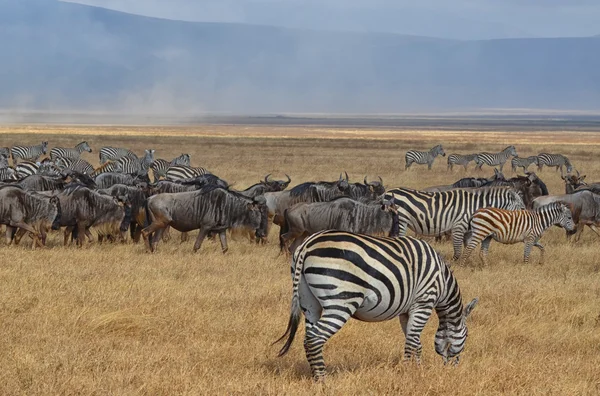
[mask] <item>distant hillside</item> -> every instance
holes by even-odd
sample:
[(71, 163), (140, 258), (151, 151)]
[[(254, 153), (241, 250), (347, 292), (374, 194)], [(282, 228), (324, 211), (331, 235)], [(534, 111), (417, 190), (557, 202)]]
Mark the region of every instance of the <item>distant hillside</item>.
[(494, 107), (597, 109), (600, 104), (600, 41), (595, 38), (551, 39), (516, 39), (477, 41), (455, 41), (389, 34), (327, 32), (232, 24), (182, 22), (143, 17), (87, 6), (43, 0), (0, 0), (0, 42), (5, 52), (0, 67), (0, 108), (95, 109), (130, 112), (198, 112), (202, 111), (259, 112), (394, 112)]

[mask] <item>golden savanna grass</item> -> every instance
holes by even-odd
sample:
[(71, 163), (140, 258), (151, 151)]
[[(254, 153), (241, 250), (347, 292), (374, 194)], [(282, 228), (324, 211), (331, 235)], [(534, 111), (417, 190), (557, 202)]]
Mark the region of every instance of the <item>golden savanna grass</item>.
[[(176, 237), (160, 245), (157, 254), (147, 254), (142, 244), (110, 245), (62, 248), (59, 234), (51, 236), (47, 249), (32, 251), (24, 245), (1, 248), (0, 283), (0, 394), (349, 394), (549, 394), (566, 395), (600, 393), (600, 255), (597, 237), (587, 229), (578, 245), (568, 245), (562, 230), (553, 228), (541, 239), (547, 250), (546, 264), (538, 265), (539, 252), (534, 249), (530, 266), (522, 265), (523, 245), (490, 245), (490, 266), (482, 269), (454, 267), (465, 301), (478, 296), (481, 301), (470, 319), (468, 344), (459, 367), (444, 367), (432, 344), (437, 321), (434, 314), (423, 334), (423, 365), (402, 363), (403, 337), (397, 320), (374, 324), (350, 321), (324, 348), (330, 375), (324, 384), (313, 384), (302, 346), (303, 329), (286, 358), (275, 358), (279, 347), (270, 344), (283, 333), (288, 320), (291, 289), (288, 259), (278, 255), (276, 232), (271, 234), (268, 246), (256, 246), (244, 241), (230, 241), (230, 252), (221, 255), (219, 244), (208, 240), (197, 254), (191, 254), (193, 241), (181, 245)], [(191, 153), (193, 165), (205, 167), (242, 189), (271, 172), (277, 178), (289, 173), (293, 185), (306, 180), (333, 179), (346, 170), (354, 181), (381, 175), (387, 186), (421, 187), (451, 183), (466, 174), (460, 169), (448, 174), (444, 157), (437, 160), (431, 172), (420, 166), (404, 172), (404, 153), (408, 148), (427, 149), (440, 141), (448, 152), (497, 151), (514, 142), (521, 157), (543, 151), (563, 152), (592, 182), (600, 172), (600, 133), (473, 133), (376, 130), (352, 133), (334, 129), (219, 126), (172, 128), (20, 126), (2, 128), (0, 147), (49, 140), (51, 146), (73, 146), (85, 138), (96, 151), (83, 157), (97, 165), (97, 149), (104, 145), (126, 146), (141, 154), (144, 148), (155, 148), (157, 157), (169, 159), (183, 152)], [(547, 170), (540, 174), (552, 193), (562, 193), (565, 188), (557, 172)], [(447, 257), (452, 253), (449, 242), (433, 245)]]

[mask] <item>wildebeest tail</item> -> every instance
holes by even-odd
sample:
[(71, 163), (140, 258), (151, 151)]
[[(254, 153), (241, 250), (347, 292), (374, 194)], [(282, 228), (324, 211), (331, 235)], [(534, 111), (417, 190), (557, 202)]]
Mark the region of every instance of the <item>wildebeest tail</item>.
[(283, 215), (282, 224), (280, 224), (280, 231), (279, 235), (280, 247), (280, 252), (283, 252), (285, 249), (285, 242), (283, 238), (283, 235), (287, 233), (289, 231), (288, 210), (289, 209), (285, 209)]

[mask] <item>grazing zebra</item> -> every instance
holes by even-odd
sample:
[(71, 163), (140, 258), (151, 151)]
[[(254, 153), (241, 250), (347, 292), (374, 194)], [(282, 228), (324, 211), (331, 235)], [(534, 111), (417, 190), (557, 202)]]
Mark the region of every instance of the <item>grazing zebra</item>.
[(18, 179), (16, 171), (12, 168), (8, 167), (4, 168), (0, 168), (0, 181), (16, 180)]
[(410, 150), (406, 153), (405, 158), (406, 163), (405, 170), (406, 170), (411, 166), (413, 162), (419, 164), (427, 164), (429, 170), (431, 170), (433, 162), (438, 155), (446, 156), (441, 144), (434, 147), (428, 151), (422, 151)]
[(170, 161), (170, 162), (166, 160), (162, 159), (158, 159), (153, 162), (150, 168), (152, 169), (154, 175), (155, 181), (162, 177), (164, 178), (169, 167), (177, 165), (181, 165), (188, 166), (190, 165), (190, 154), (183, 154)]
[(137, 157), (133, 152), (128, 149), (122, 148), (106, 147), (102, 147), (99, 152), (99, 156), (100, 164), (102, 165), (110, 160), (117, 160), (121, 158), (126, 156), (130, 156)]
[(458, 283), (441, 256), (427, 242), (410, 237), (389, 238), (375, 237), (334, 230), (328, 230), (311, 235), (295, 252), (292, 265), (293, 293), (290, 316), (286, 332), (277, 342), (288, 337), (278, 356), (287, 353), (294, 339), (299, 325), (301, 313), (305, 314), (305, 352), (315, 381), (325, 377), (325, 365), (322, 352), (325, 344), (352, 317), (362, 321), (379, 322), (399, 317), (402, 330), (405, 336), (404, 359), (414, 357), (419, 364), (422, 350), (421, 333), (435, 308), (439, 321), (439, 325), (435, 337), (435, 349), (446, 363), (453, 360), (457, 365), (467, 337), (466, 319), (477, 303), (478, 299), (471, 301), (464, 310)]
[(116, 172), (130, 174), (147, 173), (150, 166), (154, 160), (154, 149), (147, 149), (145, 153), (144, 157), (140, 159), (136, 156), (128, 156), (120, 158), (116, 162)]
[(88, 162), (82, 159), (78, 158), (74, 159), (60, 157), (56, 159), (56, 166), (61, 170), (65, 169), (69, 169), (77, 172), (85, 174), (90, 175), (94, 173), (94, 167)]
[(575, 227), (570, 208), (565, 203), (555, 202), (533, 210), (522, 210), (512, 211), (493, 208), (486, 208), (478, 210), (473, 216), (471, 221), (472, 235), (467, 245), (462, 260), (462, 264), (477, 246), (481, 242), (480, 256), (484, 265), (487, 265), (487, 255), (490, 243), (492, 239), (505, 244), (513, 244), (519, 242), (525, 242), (524, 257), (524, 263), (528, 264), (532, 246), (538, 247), (541, 253), (540, 264), (544, 262), (544, 247), (538, 242), (544, 231), (553, 225), (558, 225), (569, 231), (573, 231)]
[(174, 181), (188, 179), (207, 174), (210, 174), (210, 172), (204, 168), (200, 167), (192, 167), (180, 165), (176, 165), (168, 168), (165, 175), (167, 180)]
[(483, 152), (477, 154), (474, 160), (476, 164), (476, 169), (481, 170), (483, 165), (485, 164), (489, 166), (500, 166), (500, 171), (502, 171), (505, 163), (510, 156), (517, 156), (516, 148), (512, 145), (507, 147), (499, 153), (491, 153)]
[(567, 157), (560, 154), (556, 154), (540, 153), (538, 156), (538, 170), (541, 171), (544, 165), (551, 167), (551, 166), (556, 167), (556, 171), (558, 171), (560, 167), (561, 172), (563, 172), (563, 166), (566, 166), (567, 173), (571, 173), (573, 169), (572, 165)]
[(512, 171), (516, 173), (517, 172), (517, 168), (523, 168), (523, 172), (526, 172), (531, 164), (535, 164), (538, 165), (538, 157), (536, 156), (530, 156), (526, 158), (523, 158), (516, 156), (512, 158), (511, 163)]
[(76, 159), (80, 158), (82, 152), (86, 151), (90, 153), (93, 151), (85, 140), (74, 147), (75, 148), (68, 148), (56, 147), (51, 149), (50, 153), (50, 157), (53, 161), (60, 157), (63, 158)]
[(95, 168), (93, 172), (89, 175), (94, 178), (99, 175), (105, 173), (112, 173), (116, 172), (116, 161), (108, 161), (103, 164), (97, 168)]
[(40, 156), (46, 154), (47, 150), (48, 142), (43, 142), (39, 145), (31, 146), (13, 146), (11, 149), (11, 153), (13, 160), (13, 165), (17, 165), (16, 164), (18, 160), (24, 160), (37, 161)]
[(462, 165), (466, 171), (469, 163), (474, 160), (477, 154), (469, 154), (465, 155), (457, 154), (452, 154), (448, 156), (447, 165), (448, 163), (448, 170), (452, 172), (454, 164), (455, 165)]
[(384, 198), (396, 204), (399, 216), (399, 235), (405, 235), (408, 227), (418, 235), (435, 236), (440, 236), (451, 230), (454, 250), (453, 261), (460, 257), (465, 234), (468, 228), (469, 221), (476, 210), (485, 207), (497, 207), (510, 210), (525, 209), (525, 205), (521, 196), (517, 191), (509, 187), (502, 186), (466, 190), (459, 189), (437, 192), (426, 192), (403, 188), (392, 189), (387, 191)]

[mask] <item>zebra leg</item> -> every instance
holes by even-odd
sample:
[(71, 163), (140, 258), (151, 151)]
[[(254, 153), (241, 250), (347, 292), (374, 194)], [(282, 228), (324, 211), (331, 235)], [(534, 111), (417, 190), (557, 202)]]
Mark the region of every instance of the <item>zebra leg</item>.
[(481, 241), (481, 243), (480, 258), (483, 266), (487, 266), (490, 264), (489, 263), (487, 259), (490, 243), (493, 238), (491, 235)]
[(433, 309), (431, 301), (424, 303), (418, 304), (412, 307), (408, 314), (408, 320), (406, 324), (405, 336), (406, 336), (404, 352), (404, 360), (408, 361), (414, 356), (417, 364), (421, 364), (422, 345), (420, 339), (421, 333), (431, 314)]
[(540, 265), (544, 264), (544, 259), (545, 251), (544, 246), (539, 243), (539, 241), (535, 241), (533, 246), (535, 246), (539, 248), (540, 250)]
[(407, 160), (405, 166), (405, 171), (409, 169), (408, 168), (411, 166), (412, 162), (412, 161)]
[(461, 257), (462, 245), (463, 245), (464, 237), (466, 231), (464, 227), (458, 226), (454, 228), (453, 227), (452, 231), (453, 251), (454, 249), (452, 260), (456, 261)]
[(460, 266), (462, 266), (466, 265), (466, 262), (472, 253), (475, 248), (476, 248), (480, 241), (477, 237), (476, 239), (472, 234), (472, 236), (464, 251), (461, 256), (460, 261)]
[(428, 162), (428, 170), (431, 170), (432, 168), (433, 161), (429, 161), (431, 162)]
[(321, 316), (316, 323), (310, 323), (308, 316), (306, 322), (306, 332), (304, 342), (304, 346), (307, 359), (310, 365), (313, 377), (316, 381), (324, 379), (325, 375), (325, 364), (322, 351), (325, 344), (333, 335), (337, 333), (356, 311), (355, 305), (346, 304), (344, 310), (340, 310), (338, 306), (331, 309), (324, 307)]
[(505, 163), (506, 162), (503, 162), (499, 164), (499, 169), (501, 173), (503, 171), (503, 167)]
[(226, 253), (228, 250), (226, 235), (226, 231), (221, 231), (219, 234), (220, 241), (222, 249), (222, 253)]
[(528, 264), (532, 247), (534, 245), (535, 241), (533, 238), (529, 237), (530, 238), (526, 238), (525, 242), (524, 255), (524, 264)]

